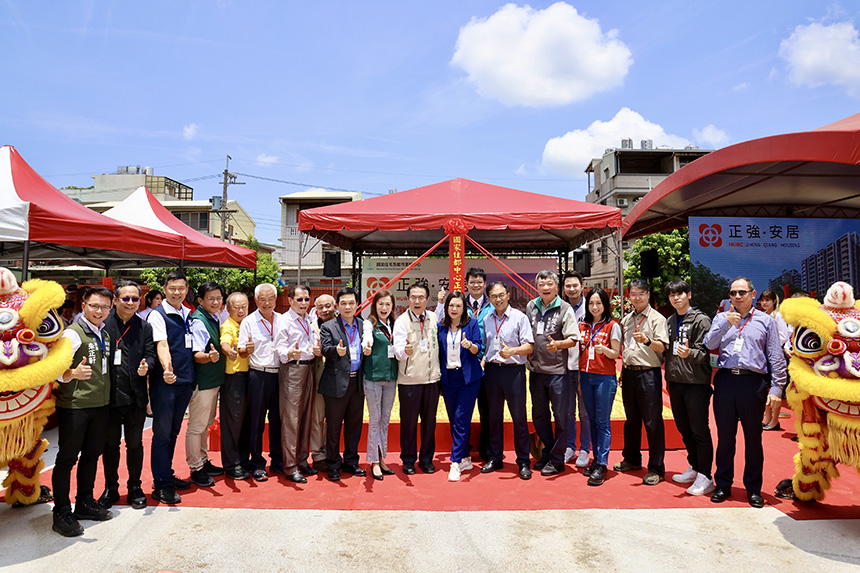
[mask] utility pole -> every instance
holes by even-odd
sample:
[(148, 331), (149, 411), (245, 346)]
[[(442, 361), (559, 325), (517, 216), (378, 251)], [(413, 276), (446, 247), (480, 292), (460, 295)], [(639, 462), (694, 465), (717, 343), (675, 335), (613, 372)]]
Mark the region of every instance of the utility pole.
[(231, 212), (235, 212), (228, 209), (227, 205), (228, 199), (228, 185), (237, 184), (244, 184), (246, 183), (236, 181), (237, 175), (229, 172), (229, 163), (231, 156), (227, 155), (226, 167), (223, 173), (223, 186), (222, 203), (220, 208), (217, 212), (221, 220), (220, 240), (227, 241), (226, 233), (227, 229), (227, 222)]

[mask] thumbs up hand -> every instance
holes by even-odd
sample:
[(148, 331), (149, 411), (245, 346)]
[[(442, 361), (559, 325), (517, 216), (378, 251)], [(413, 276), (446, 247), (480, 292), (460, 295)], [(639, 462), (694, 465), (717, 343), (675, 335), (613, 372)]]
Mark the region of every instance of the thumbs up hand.
[(439, 290), (437, 294), (437, 302), (440, 304), (444, 304), (445, 299), (447, 295), (447, 292), (444, 286), (439, 289)]
[(297, 341), (294, 348), (289, 349), (288, 353), (288, 357), (293, 360), (301, 360), (301, 351), (299, 347), (299, 343)]
[(729, 311), (726, 315), (726, 320), (734, 326), (738, 326), (741, 320), (741, 316), (735, 309), (732, 304)]
[(137, 374), (140, 376), (145, 376), (148, 372), (148, 365), (145, 359), (142, 359), (139, 365), (137, 370)]
[(338, 346), (336, 348), (338, 355), (342, 357), (346, 355), (347, 351), (346, 347), (344, 345), (343, 340), (342, 338), (339, 342)]
[(414, 347), (412, 343), (411, 338), (407, 338), (407, 341), (404, 349), (407, 356), (412, 356), (414, 352)]
[(80, 380), (87, 380), (91, 378), (92, 374), (92, 368), (87, 363), (87, 358), (83, 357), (80, 363), (73, 371), (73, 378)]
[(320, 339), (318, 337), (312, 349), (314, 356), (318, 357), (322, 356), (321, 345)]
[(209, 359), (212, 363), (217, 363), (220, 359), (220, 353), (215, 349), (214, 344), (210, 344), (210, 349), (208, 353)]
[(501, 348), (499, 352), (500, 356), (504, 359), (507, 359), (514, 355), (514, 351), (510, 347), (503, 343)]
[(229, 360), (236, 360), (238, 356), (238, 350), (237, 343), (235, 342), (231, 345), (227, 345), (226, 343), (222, 343), (222, 349)]
[(559, 350), (558, 343), (557, 341), (553, 340), (551, 336), (548, 336), (547, 349), (550, 353), (555, 353)]
[(163, 378), (164, 378), (164, 382), (168, 384), (172, 384), (176, 381), (176, 377), (173, 371), (172, 362), (169, 362), (165, 370)]
[(365, 356), (369, 356), (371, 354), (372, 350), (372, 345), (370, 344), (366, 344), (364, 345), (363, 346), (363, 353)]

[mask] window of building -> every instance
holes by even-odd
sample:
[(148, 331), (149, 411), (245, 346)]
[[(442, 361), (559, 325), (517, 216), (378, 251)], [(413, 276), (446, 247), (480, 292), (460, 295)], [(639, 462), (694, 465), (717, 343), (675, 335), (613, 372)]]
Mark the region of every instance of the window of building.
[(196, 230), (207, 233), (209, 232), (209, 212), (177, 212), (173, 214), (182, 222)]
[(601, 240), (600, 248), (601, 262), (605, 264), (608, 263), (609, 257), (609, 252), (608, 245), (606, 239)]

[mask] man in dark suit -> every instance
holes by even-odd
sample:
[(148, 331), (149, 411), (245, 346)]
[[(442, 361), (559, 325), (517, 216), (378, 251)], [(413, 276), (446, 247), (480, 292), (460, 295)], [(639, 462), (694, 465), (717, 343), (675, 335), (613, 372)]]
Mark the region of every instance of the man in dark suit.
[[(319, 392), (325, 398), (326, 434), (326, 462), (329, 468), (328, 474), (330, 481), (340, 481), (340, 470), (358, 476), (366, 476), (366, 471), (358, 466), (359, 459), (358, 448), (363, 420), (363, 379), (361, 365), (363, 357), (361, 346), (362, 319), (355, 316), (358, 298), (356, 289), (346, 286), (338, 291), (336, 297), (339, 316), (323, 324), (320, 330), (321, 350), (326, 360), (319, 386)], [(339, 450), (340, 434), (343, 426), (344, 450), (342, 459)]]
[(126, 461), (129, 474), (127, 484), (128, 492), (127, 501), (135, 510), (147, 507), (147, 499), (141, 487), (141, 473), (144, 459), (143, 432), (148, 400), (147, 373), (155, 366), (157, 358), (153, 340), (152, 327), (137, 315), (141, 293), (139, 285), (132, 281), (124, 280), (119, 282), (115, 292), (114, 307), (105, 321), (105, 327), (115, 345), (112, 351), (110, 414), (105, 440), (103, 463), (105, 479), (105, 489), (98, 501), (104, 508), (109, 508), (120, 499), (118, 471), (120, 459), (120, 444), (124, 432), (126, 444)]

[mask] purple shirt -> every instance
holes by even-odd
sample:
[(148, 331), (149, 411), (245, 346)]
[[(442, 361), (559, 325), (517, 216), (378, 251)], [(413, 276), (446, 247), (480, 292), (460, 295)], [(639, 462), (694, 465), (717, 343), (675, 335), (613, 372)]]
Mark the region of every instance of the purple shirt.
[[(719, 313), (714, 319), (710, 329), (704, 339), (704, 344), (711, 350), (719, 348), (717, 367), (730, 369), (737, 368), (750, 370), (763, 374), (771, 374), (771, 394), (780, 395), (786, 382), (786, 362), (780, 341), (778, 328), (775, 320), (764, 312), (752, 309), (750, 314), (742, 317), (738, 326), (731, 325), (726, 318), (726, 313)], [(743, 341), (740, 353), (734, 351), (735, 342), (739, 334)]]

